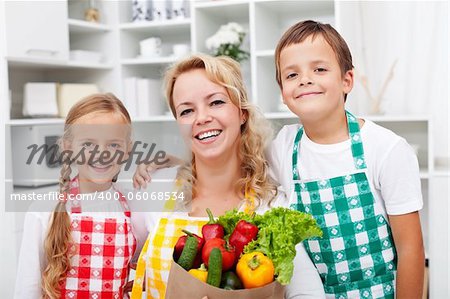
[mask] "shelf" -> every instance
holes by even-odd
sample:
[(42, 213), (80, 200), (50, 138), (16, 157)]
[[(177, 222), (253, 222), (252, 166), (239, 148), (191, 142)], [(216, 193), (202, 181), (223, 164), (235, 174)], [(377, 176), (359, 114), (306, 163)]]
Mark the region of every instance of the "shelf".
[(133, 119), (133, 123), (137, 123), (154, 122), (175, 122), (175, 119), (171, 113), (170, 114), (170, 115), (148, 116), (150, 117), (140, 118), (135, 118)]
[(250, 1), (248, 0), (238, 0), (234, 1), (224, 0), (221, 0), (217, 1), (203, 1), (195, 2), (194, 7), (197, 8), (218, 8), (236, 6), (244, 5), (248, 5)]
[(255, 54), (256, 57), (269, 58), (274, 58), (275, 52), (274, 48), (269, 50), (264, 50), (256, 51)]
[(69, 28), (69, 32), (74, 33), (93, 33), (106, 32), (111, 30), (111, 27), (107, 25), (84, 21), (85, 20), (69, 19), (68, 22)]
[(163, 29), (164, 31), (171, 30), (178, 30), (190, 28), (191, 20), (189, 18), (185, 19), (168, 20), (162, 21), (145, 21), (128, 23), (124, 23), (119, 25), (119, 29), (125, 31), (144, 32), (148, 32), (153, 29)]
[(299, 117), (297, 116), (291, 112), (267, 112), (269, 113), (264, 113), (264, 116), (268, 119), (295, 119)]
[(334, 10), (334, 5), (333, 1), (296, 1), (286, 0), (282, 1), (266, 0), (255, 0), (255, 6), (263, 7), (273, 13), (284, 14), (291, 14), (295, 12), (299, 12), (303, 15), (307, 15), (309, 14), (313, 15), (318, 12), (329, 12)]
[(145, 58), (139, 58), (125, 59), (121, 60), (121, 64), (124, 65), (142, 65), (153, 64), (157, 65), (164, 64), (169, 64), (175, 62), (178, 58), (174, 56), (168, 56), (166, 57)]
[(414, 122), (419, 121), (428, 122), (430, 119), (430, 117), (425, 115), (358, 115), (359, 118), (367, 119), (376, 122)]
[(27, 119), (14, 119), (6, 122), (7, 125), (14, 126), (21, 126), (40, 125), (47, 125), (64, 124), (64, 119), (62, 118), (29, 118)]
[(108, 70), (113, 68), (112, 65), (106, 64), (88, 62), (70, 61), (56, 60), (52, 59), (32, 58), (21, 58), (7, 57), (8, 65), (13, 67), (30, 68), (35, 68), (40, 69), (44, 68), (49, 69), (87, 69)]

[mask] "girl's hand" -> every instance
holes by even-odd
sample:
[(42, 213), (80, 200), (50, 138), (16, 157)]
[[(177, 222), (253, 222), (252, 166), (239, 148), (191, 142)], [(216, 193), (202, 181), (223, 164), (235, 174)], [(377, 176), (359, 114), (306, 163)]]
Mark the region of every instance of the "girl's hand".
[[(134, 280), (130, 280), (132, 281), (128, 281), (123, 288), (124, 299), (125, 298), (130, 298), (130, 297), (129, 293), (133, 290), (132, 289), (134, 282)], [(136, 270), (137, 264), (136, 262), (130, 262), (130, 266), (129, 264), (130, 269)], [(143, 289), (145, 292), (145, 284), (143, 284)]]

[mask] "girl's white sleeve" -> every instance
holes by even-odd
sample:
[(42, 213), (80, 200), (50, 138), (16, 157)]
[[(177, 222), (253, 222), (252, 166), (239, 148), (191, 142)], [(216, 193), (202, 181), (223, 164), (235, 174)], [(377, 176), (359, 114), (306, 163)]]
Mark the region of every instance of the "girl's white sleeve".
[(44, 254), (44, 242), (49, 220), (51, 213), (28, 212), (25, 217), (23, 234), (20, 251), (16, 281), (14, 299), (20, 299), (41, 298), (41, 274), (44, 270), (46, 266), (46, 260)]
[(293, 276), (289, 285), (287, 286), (286, 291), (285, 298), (293, 299), (294, 298), (307, 298), (316, 299), (325, 298), (325, 294), (322, 281), (321, 280), (318, 272), (307, 253), (302, 242), (296, 246), (296, 256), (294, 260), (294, 269)]

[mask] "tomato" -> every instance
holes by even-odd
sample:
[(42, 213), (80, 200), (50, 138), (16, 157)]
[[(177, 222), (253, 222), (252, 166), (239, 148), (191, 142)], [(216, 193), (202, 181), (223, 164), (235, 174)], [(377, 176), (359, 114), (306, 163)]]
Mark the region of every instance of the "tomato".
[(219, 248), (222, 254), (222, 271), (226, 271), (230, 269), (234, 266), (235, 258), (235, 249), (229, 246), (224, 239), (216, 238), (212, 238), (205, 243), (202, 250), (202, 257), (204, 265), (208, 265), (209, 256), (212, 249), (215, 248)]

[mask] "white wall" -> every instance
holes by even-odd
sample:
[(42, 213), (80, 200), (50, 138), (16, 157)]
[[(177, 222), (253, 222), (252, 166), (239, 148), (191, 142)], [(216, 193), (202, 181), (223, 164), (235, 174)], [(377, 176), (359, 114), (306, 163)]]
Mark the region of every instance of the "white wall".
[(356, 72), (356, 80), (354, 89), (349, 96), (347, 103), (350, 108), (359, 114), (370, 114), (370, 103), (361, 83), (361, 76), (365, 74), (371, 92), (374, 96), (379, 93), (394, 62), (397, 61), (390, 81), (382, 97), (385, 114), (393, 115), (397, 114), (424, 115), (429, 114), (434, 122), (435, 132), (434, 137), (435, 157), (449, 158), (449, 105), (448, 88), (449, 84), (448, 67), (449, 60), (448, 43), (449, 39), (448, 8), (448, 1), (433, 2), (429, 1), (388, 1), (384, 2), (374, 1), (362, 1), (360, 2), (341, 2), (340, 7), (341, 11), (339, 29), (350, 47)]

